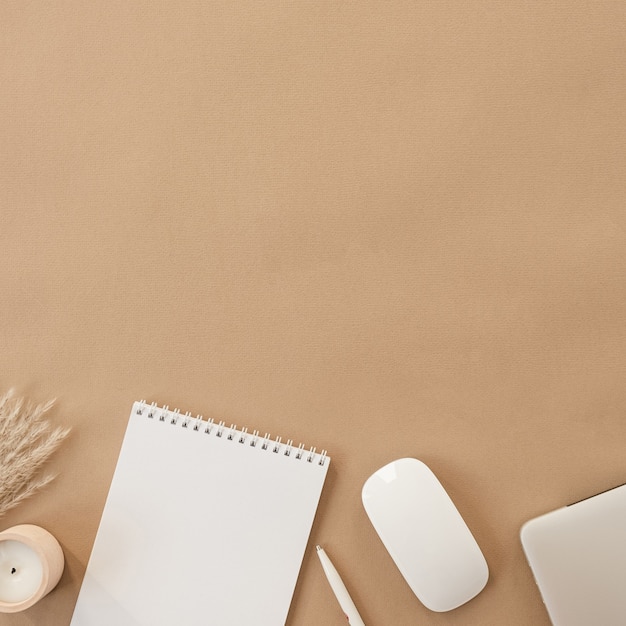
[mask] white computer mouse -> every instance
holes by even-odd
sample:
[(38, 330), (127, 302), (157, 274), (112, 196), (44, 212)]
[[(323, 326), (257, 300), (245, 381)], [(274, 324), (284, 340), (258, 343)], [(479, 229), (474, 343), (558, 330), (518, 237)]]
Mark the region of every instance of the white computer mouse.
[(362, 498), (365, 509), (374, 527), (398, 568), (417, 597), (430, 610), (440, 612), (451, 610), (474, 598), (485, 587), (489, 575), (487, 563), (475, 539), (448, 494), (431, 470), (421, 461), (411, 458), (402, 458), (386, 465), (374, 473), (364, 484)]

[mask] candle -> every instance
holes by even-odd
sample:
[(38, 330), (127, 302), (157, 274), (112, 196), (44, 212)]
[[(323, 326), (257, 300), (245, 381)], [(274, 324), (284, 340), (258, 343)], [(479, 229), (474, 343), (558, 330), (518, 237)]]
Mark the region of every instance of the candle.
[(64, 561), (62, 550), (56, 539), (47, 531), (37, 526), (26, 524), (15, 526), (0, 533), (0, 612), (12, 613), (24, 610), (34, 604), (52, 590), (58, 582), (63, 571)]
[(0, 602), (9, 603), (22, 602), (34, 595), (40, 586), (43, 575), (43, 567), (38, 555), (34, 550), (25, 544), (14, 540), (0, 541)]

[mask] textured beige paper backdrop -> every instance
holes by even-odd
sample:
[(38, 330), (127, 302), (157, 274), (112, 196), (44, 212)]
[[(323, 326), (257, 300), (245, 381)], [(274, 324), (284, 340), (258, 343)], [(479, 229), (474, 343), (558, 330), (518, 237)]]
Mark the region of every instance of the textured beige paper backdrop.
[[(333, 460), (290, 613), (289, 626), (345, 624), (313, 550), (322, 543), (342, 572), (367, 625), (545, 626), (549, 623), (518, 542), (519, 527), (530, 517), (626, 481), (626, 212), (624, 201), (626, 130), (626, 4), (619, 2), (364, 2), (194, 1), (5, 2), (0, 6), (0, 384), (40, 402), (57, 396), (54, 423), (73, 425), (73, 435), (51, 465), (61, 475), (47, 490), (0, 520), (0, 530), (20, 522), (44, 525), (65, 549), (67, 569), (58, 588), (25, 614), (0, 616), (1, 626), (67, 626), (93, 541), (132, 401), (142, 398), (326, 448)], [(487, 557), (492, 578), (479, 598), (448, 614), (429, 613), (413, 596), (378, 540), (360, 504), (364, 479), (383, 464), (402, 456), (415, 456), (428, 463), (452, 495)], [(215, 478), (199, 479), (199, 491)]]

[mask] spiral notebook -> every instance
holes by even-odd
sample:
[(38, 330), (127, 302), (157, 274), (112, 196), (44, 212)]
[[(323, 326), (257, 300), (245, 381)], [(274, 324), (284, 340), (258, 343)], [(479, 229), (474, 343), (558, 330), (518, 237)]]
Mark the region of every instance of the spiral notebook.
[(134, 403), (96, 538), (70, 626), (200, 626), (277, 626), (285, 623), (330, 460), (326, 453), (254, 432), (140, 402)]

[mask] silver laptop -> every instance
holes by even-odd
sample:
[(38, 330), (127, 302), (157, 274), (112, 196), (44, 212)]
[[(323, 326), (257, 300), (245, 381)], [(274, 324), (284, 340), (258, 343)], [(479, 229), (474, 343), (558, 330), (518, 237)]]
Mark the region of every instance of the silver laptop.
[(521, 542), (546, 607), (554, 626), (624, 626), (626, 622), (626, 484), (617, 487), (551, 512), (527, 522), (521, 530)]

